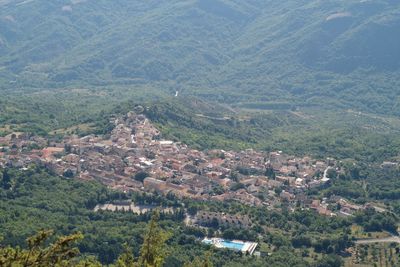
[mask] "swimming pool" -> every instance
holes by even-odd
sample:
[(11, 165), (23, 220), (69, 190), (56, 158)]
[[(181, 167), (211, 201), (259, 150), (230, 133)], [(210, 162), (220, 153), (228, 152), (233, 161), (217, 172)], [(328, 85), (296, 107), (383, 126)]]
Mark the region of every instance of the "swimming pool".
[(201, 241), (206, 244), (212, 245), (218, 248), (225, 248), (233, 250), (240, 251), (243, 253), (247, 253), (250, 255), (252, 255), (258, 244), (254, 242), (243, 241), (239, 240), (226, 240), (219, 238), (205, 238)]
[(221, 245), (226, 248), (230, 249), (237, 250), (241, 251), (243, 248), (245, 244), (243, 243), (236, 242), (223, 240), (223, 241), (220, 242)]
[(235, 241), (231, 241), (222, 239), (214, 238), (216, 239), (204, 239), (202, 242), (206, 244), (213, 245), (214, 245), (221, 248), (226, 248), (240, 251), (244, 248), (245, 244), (244, 242)]

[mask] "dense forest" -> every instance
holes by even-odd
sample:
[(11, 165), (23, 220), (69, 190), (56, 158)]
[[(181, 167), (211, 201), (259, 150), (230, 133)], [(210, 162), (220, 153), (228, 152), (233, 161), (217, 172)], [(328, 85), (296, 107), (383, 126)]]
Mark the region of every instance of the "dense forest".
[(79, 1), (59, 0), (50, 2), (44, 1), (2, 0), (0, 4), (0, 87), (6, 92), (65, 88), (78, 89), (85, 88), (129, 90), (134, 91), (155, 87), (157, 91), (173, 95), (178, 91), (184, 95), (192, 95), (245, 107), (271, 108), (278, 109), (288, 106), (351, 109), (374, 113), (399, 115), (398, 103), (399, 47), (399, 2), (391, 0), (363, 1), (310, 1), (304, 0), (278, 1), (250, 0), (245, 2), (238, 0), (177, 0), (165, 2), (153, 1)]

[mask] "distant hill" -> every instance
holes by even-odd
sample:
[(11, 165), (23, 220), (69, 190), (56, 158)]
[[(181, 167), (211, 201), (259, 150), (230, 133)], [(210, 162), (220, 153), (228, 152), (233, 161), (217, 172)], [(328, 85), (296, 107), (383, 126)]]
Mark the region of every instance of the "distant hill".
[(325, 108), (349, 108), (372, 112), (399, 115), (400, 71), (400, 2), (395, 0), (352, 0), (342, 1), (298, 0), (279, 1), (267, 0), (190, 0), (148, 1), (126, 0), (111, 1), (101, 0), (0, 0), (0, 88), (30, 87), (47, 88), (70, 86), (110, 86), (115, 87), (139, 84), (150, 84), (172, 94), (177, 90), (182, 94), (190, 94), (226, 102), (262, 108), (264, 102), (269, 107), (316, 105)]

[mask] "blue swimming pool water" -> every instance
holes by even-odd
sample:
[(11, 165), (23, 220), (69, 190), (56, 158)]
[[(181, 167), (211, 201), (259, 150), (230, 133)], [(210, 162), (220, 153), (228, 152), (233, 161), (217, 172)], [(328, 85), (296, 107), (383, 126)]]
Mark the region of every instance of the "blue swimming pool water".
[[(241, 251), (243, 248), (245, 244), (241, 242), (237, 242), (225, 240), (221, 240), (218, 242), (221, 247), (230, 249), (235, 250)], [(204, 239), (202, 242), (206, 244), (208, 244), (212, 245), (213, 243), (213, 241), (212, 240)]]
[(243, 243), (239, 243), (230, 241), (225, 241), (225, 240), (220, 242), (221, 244), (222, 245), (227, 248), (235, 250), (239, 250), (241, 251), (244, 245)]

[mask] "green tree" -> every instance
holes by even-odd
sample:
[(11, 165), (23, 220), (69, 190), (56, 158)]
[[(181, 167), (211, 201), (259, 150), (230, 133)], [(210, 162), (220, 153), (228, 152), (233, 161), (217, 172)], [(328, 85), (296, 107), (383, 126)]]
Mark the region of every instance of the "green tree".
[(149, 177), (149, 174), (145, 172), (141, 171), (142, 172), (139, 172), (134, 175), (134, 179), (138, 181), (143, 182), (146, 177)]
[(116, 262), (115, 267), (134, 267), (138, 265), (135, 262), (135, 261), (132, 250), (128, 245), (128, 244), (125, 243), (124, 245), (124, 249), (123, 253), (119, 256)]
[(163, 265), (166, 255), (166, 248), (165, 243), (169, 238), (170, 234), (163, 230), (162, 230), (158, 224), (159, 217), (159, 213), (157, 210), (152, 216), (151, 220), (148, 227), (147, 233), (144, 238), (143, 244), (140, 251), (139, 266), (144, 267), (159, 267)]
[(1, 183), (1, 187), (6, 190), (10, 189), (12, 184), (11, 183), (11, 176), (9, 174), (7, 169), (4, 169), (1, 176), (2, 176)]
[(226, 239), (234, 239), (236, 235), (236, 233), (234, 229), (229, 229), (231, 228), (227, 229), (223, 232), (223, 238)]
[[(79, 233), (67, 236), (59, 237), (54, 243), (46, 247), (43, 245), (53, 236), (53, 231), (42, 231), (34, 236), (27, 239), (28, 249), (22, 249), (18, 247), (14, 248), (9, 246), (5, 247), (0, 247), (0, 266), (46, 267), (49, 266), (65, 267), (69, 266), (84, 267), (101, 267), (102, 265), (93, 257), (87, 257), (80, 259), (78, 257), (80, 253), (78, 248), (75, 245), (77, 241), (83, 239), (83, 235)], [(147, 233), (144, 237), (144, 241), (140, 251), (140, 257), (136, 262), (130, 247), (124, 243), (124, 252), (118, 258), (113, 267), (162, 267), (166, 256), (166, 249), (165, 242), (169, 239), (169, 234), (158, 226), (159, 213), (155, 211), (149, 224)], [(200, 265), (205, 267), (212, 266), (210, 264), (206, 265)]]
[[(58, 238), (55, 243), (48, 246), (49, 247), (44, 247), (44, 245), (49, 238), (53, 235), (53, 231), (42, 231), (34, 236), (27, 239), (28, 249), (26, 249), (7, 247), (0, 249), (0, 266), (67, 266), (76, 265), (79, 263), (72, 264), (72, 259), (76, 259), (79, 254), (79, 250), (74, 246), (76, 242), (83, 238), (82, 234), (78, 233), (71, 235)], [(95, 264), (96, 260), (91, 263)]]
[(197, 257), (191, 262), (187, 262), (182, 266), (185, 267), (213, 267), (213, 265), (210, 259), (211, 257), (211, 253), (207, 252), (203, 257)]
[(333, 168), (329, 168), (327, 171), (327, 177), (333, 179), (337, 177), (337, 171)]
[(318, 267), (339, 267), (343, 266), (343, 261), (339, 256), (335, 255), (326, 255), (321, 259), (313, 266)]

